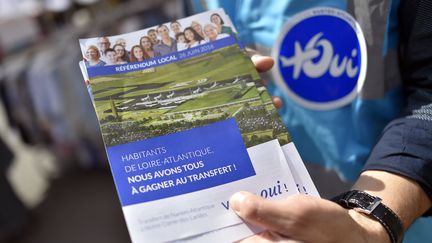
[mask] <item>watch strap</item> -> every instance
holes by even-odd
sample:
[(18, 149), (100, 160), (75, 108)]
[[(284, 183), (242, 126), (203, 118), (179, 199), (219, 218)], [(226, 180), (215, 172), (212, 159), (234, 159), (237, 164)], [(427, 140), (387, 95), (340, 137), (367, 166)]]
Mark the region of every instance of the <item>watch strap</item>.
[(400, 219), (392, 210), (382, 203), (380, 198), (371, 195), (365, 192), (356, 190), (350, 190), (352, 191), (345, 192), (334, 198), (332, 200), (340, 205), (345, 208), (350, 209), (356, 209), (361, 212), (370, 215), (381, 223), (386, 230), (389, 235), (390, 239), (392, 243), (401, 243), (404, 235), (404, 230), (403, 225)]

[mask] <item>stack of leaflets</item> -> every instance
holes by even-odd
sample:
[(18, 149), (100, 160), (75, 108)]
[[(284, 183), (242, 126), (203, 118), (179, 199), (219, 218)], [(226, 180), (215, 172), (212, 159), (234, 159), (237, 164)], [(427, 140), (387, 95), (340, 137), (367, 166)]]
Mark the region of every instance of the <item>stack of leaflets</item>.
[(81, 39), (80, 44), (84, 59), (80, 66), (97, 114), (110, 165), (132, 242), (222, 242), (237, 241), (263, 230), (244, 223), (230, 208), (228, 200), (233, 193), (240, 191), (249, 191), (268, 199), (279, 199), (299, 193), (319, 195), (304, 165), (265, 88), (260, 82), (260, 78), (253, 64), (238, 40), (237, 33), (229, 18), (221, 8), (139, 31), (115, 36)]

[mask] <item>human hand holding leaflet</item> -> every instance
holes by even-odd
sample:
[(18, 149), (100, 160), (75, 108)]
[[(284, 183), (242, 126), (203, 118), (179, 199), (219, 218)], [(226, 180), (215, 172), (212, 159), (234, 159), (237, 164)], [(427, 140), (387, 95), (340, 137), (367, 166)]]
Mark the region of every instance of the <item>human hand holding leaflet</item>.
[[(367, 215), (352, 209), (348, 210), (330, 201), (305, 195), (295, 195), (279, 201), (271, 201), (263, 199), (247, 192), (238, 192), (231, 197), (230, 204), (237, 214), (250, 224), (266, 228), (266, 231), (245, 239), (240, 243), (259, 242), (278, 242), (282, 241), (293, 242), (390, 242), (389, 236), (384, 228), (378, 221)], [(354, 189), (365, 191), (370, 194), (381, 198), (385, 204), (395, 212), (401, 219), (405, 230), (431, 206), (431, 201), (417, 183), (401, 176), (383, 171), (371, 171), (364, 171), (354, 186)], [(407, 200), (419, 206), (409, 208), (410, 203)]]

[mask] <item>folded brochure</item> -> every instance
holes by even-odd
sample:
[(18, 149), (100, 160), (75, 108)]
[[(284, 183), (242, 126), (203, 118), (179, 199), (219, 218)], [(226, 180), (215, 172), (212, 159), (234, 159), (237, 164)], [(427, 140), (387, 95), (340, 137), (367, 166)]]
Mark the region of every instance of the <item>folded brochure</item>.
[[(278, 199), (299, 193), (306, 193), (319, 196), (288, 133), (276, 112), (255, 68), (237, 40), (236, 30), (222, 8), (139, 31), (115, 36), (84, 39), (79, 39), (84, 60), (80, 64), (99, 122), (111, 169), (132, 242), (207, 241), (235, 241), (263, 230), (246, 224), (229, 208), (228, 198), (234, 193), (243, 190), (253, 192), (267, 199)], [(112, 42), (117, 43), (110, 48), (104, 48)]]

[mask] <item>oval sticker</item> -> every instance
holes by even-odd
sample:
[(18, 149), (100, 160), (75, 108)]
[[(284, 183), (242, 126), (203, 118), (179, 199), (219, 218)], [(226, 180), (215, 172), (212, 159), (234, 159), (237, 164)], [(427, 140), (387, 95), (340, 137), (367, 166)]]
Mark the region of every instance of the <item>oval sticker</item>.
[(275, 67), (272, 71), (277, 85), (291, 98), (302, 106), (313, 109), (325, 110), (338, 108), (350, 103), (358, 94), (362, 88), (366, 74), (367, 59), (366, 44), (364, 36), (359, 25), (353, 17), (346, 12), (336, 8), (312, 8), (295, 15), (285, 24), (276, 42), (272, 55), (275, 60)]

